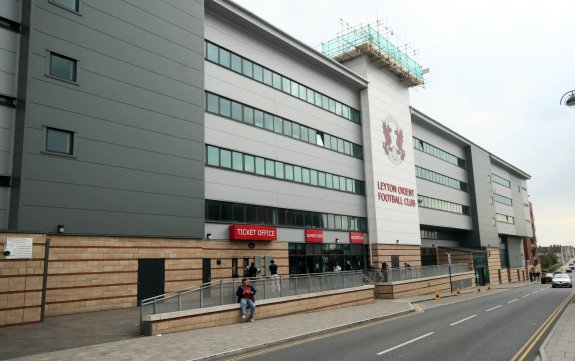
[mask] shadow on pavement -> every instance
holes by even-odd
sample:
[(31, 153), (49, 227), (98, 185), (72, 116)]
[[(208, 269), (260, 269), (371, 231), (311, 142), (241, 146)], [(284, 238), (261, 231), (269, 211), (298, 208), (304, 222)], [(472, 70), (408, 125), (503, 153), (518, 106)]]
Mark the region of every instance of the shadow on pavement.
[(42, 353), (104, 343), (140, 337), (139, 332), (139, 307), (119, 310), (102, 311), (60, 316), (46, 317), (45, 322), (4, 328), (0, 328), (0, 360), (32, 355)]

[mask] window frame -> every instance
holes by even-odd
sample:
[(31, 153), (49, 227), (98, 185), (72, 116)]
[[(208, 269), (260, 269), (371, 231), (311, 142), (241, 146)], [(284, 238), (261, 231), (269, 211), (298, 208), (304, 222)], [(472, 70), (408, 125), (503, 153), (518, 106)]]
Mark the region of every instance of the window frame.
[[(71, 57), (62, 54), (51, 50), (46, 50), (46, 63), (45, 76), (51, 78), (72, 84), (79, 85), (79, 72), (78, 72), (80, 61)], [(61, 77), (52, 73), (52, 56), (60, 57), (59, 58), (72, 61), (74, 68), (73, 81), (67, 78)]]
[(50, 3), (58, 7), (76, 14), (80, 15), (80, 0), (74, 0), (75, 6), (75, 8), (74, 9), (67, 6), (63, 4), (61, 4), (57, 2), (59, 0), (49, 0), (49, 4)]
[[(59, 127), (55, 127), (46, 125), (43, 125), (42, 134), (42, 148), (41, 153), (46, 154), (69, 158), (76, 158), (77, 150), (77, 132), (73, 130), (67, 129), (63, 129)], [(48, 149), (48, 136), (50, 131), (55, 131), (63, 133), (66, 133), (70, 135), (70, 152), (62, 152), (55, 150)]]

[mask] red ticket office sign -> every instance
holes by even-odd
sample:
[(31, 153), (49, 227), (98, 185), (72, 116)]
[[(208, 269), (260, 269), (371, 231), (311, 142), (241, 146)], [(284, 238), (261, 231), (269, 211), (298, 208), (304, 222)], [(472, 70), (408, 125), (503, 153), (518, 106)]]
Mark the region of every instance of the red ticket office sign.
[(322, 230), (310, 229), (306, 229), (305, 232), (305, 241), (308, 243), (323, 243), (323, 232)]
[(365, 239), (364, 238), (364, 233), (360, 232), (349, 232), (350, 242), (350, 244), (364, 244)]
[(277, 240), (277, 228), (268, 226), (248, 225), (229, 225), (229, 236), (230, 240), (248, 240), (252, 241), (256, 240), (269, 241), (273, 241)]

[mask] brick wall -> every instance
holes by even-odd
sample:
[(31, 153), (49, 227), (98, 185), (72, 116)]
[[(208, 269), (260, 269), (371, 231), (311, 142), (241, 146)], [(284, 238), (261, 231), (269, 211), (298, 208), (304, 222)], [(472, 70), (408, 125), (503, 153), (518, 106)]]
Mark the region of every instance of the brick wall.
[[(257, 302), (256, 315), (257, 320), (297, 313), (310, 312), (374, 303), (374, 286), (369, 285), (350, 289), (323, 292), (314, 294), (284, 297), (264, 300)], [(239, 304), (234, 304), (172, 313), (171, 317), (167, 314), (147, 316), (145, 335), (153, 335), (170, 333), (229, 324), (241, 322)]]
[(501, 284), (508, 283), (506, 273), (502, 272), (501, 269), (500, 256), (500, 252), (498, 247), (487, 248), (488, 254), (488, 261), (490, 281), (491, 284), (499, 284), (499, 274), (501, 270)]
[[(287, 244), (278, 242), (256, 242), (256, 249), (250, 250), (245, 242), (163, 239), (157, 238), (149, 239), (58, 236), (52, 238), (50, 250), (49, 271), (46, 306), (46, 316), (131, 307), (135, 307), (137, 302), (138, 260), (148, 258), (165, 259), (165, 292), (176, 291), (202, 283), (202, 259), (211, 258), (212, 281), (232, 277), (232, 257), (240, 258), (239, 264), (244, 257), (253, 260), (254, 256), (271, 256), (275, 258), (279, 274), (286, 274), (288, 270)], [(221, 260), (221, 265), (217, 264), (217, 259)]]
[(388, 266), (391, 267), (391, 256), (395, 255), (399, 256), (400, 267), (403, 267), (404, 263), (407, 263), (413, 267), (421, 266), (421, 251), (419, 245), (403, 245), (399, 244), (395, 245), (391, 244), (372, 244), (372, 255), (374, 259), (374, 264), (376, 267), (380, 267), (382, 262), (387, 262)]
[[(432, 277), (424, 279), (395, 282), (387, 284), (378, 284), (376, 287), (376, 297), (386, 299), (410, 297), (422, 295), (433, 294), (437, 291), (444, 293), (449, 293), (450, 291), (449, 276), (441, 276), (439, 277)], [(463, 274), (452, 275), (452, 282), (467, 280), (474, 280), (474, 272), (461, 273)]]
[(3, 256), (0, 256), (0, 327), (37, 322), (40, 321), (41, 301), (41, 296), (44, 268), (44, 254), (45, 236), (34, 234), (0, 234), (0, 252), (4, 251), (8, 237), (27, 238), (32, 238), (33, 242), (32, 259), (7, 259)]

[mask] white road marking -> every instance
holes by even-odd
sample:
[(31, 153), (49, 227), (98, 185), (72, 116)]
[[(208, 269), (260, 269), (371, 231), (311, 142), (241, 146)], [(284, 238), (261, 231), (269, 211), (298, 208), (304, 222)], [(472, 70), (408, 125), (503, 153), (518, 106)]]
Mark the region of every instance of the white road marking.
[(379, 356), (404, 346), (408, 344), (412, 343), (429, 336), (435, 333), (433, 332), (431, 332), (426, 334), (411, 340), (407, 341), (403, 343), (388, 349), (375, 354)]
[(499, 306), (496, 306), (486, 310), (486, 312), (489, 312), (495, 309), (502, 307), (502, 305), (497, 305)]
[(471, 316), (456, 322), (450, 324), (450, 326), (453, 326), (465, 321), (473, 318), (477, 316), (478, 315), (473, 315)]
[(518, 301), (518, 299), (514, 299), (512, 300), (507, 302), (508, 304)]
[(525, 294), (527, 295), (523, 295), (522, 298), (528, 297), (530, 294)]

